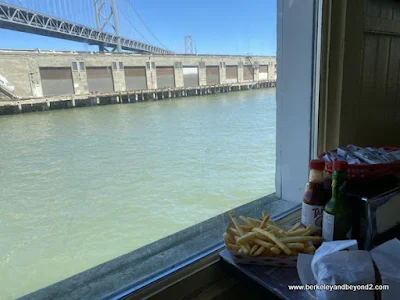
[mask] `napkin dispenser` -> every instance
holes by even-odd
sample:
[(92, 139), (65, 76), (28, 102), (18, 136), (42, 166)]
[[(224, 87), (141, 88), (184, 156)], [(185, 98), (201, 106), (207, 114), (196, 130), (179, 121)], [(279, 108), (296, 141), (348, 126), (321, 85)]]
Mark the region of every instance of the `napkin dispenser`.
[(358, 240), (359, 249), (366, 250), (370, 250), (376, 246), (394, 238), (400, 238), (400, 187), (395, 188), (374, 196), (362, 196), (357, 198), (353, 196), (350, 200), (352, 202), (353, 216), (353, 231), (352, 237)]

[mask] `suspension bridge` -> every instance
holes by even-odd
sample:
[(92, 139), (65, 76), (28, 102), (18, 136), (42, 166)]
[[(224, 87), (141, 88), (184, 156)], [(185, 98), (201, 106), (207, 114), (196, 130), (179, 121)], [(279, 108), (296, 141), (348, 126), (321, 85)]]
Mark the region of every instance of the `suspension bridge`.
[[(222, 55), (197, 55), (196, 46), (190, 35), (185, 37), (185, 54), (175, 54), (162, 43), (160, 37), (153, 32), (131, 0), (0, 0), (0, 28), (77, 42), (92, 50), (92, 46), (98, 47), (99, 51), (54, 51), (42, 49), (28, 50), (0, 50), (0, 115), (9, 113), (117, 103), (124, 103), (227, 92), (245, 89), (270, 87), (276, 84), (276, 58), (272, 56)], [(163, 23), (168, 20), (156, 20)]]
[[(81, 1), (73, 0), (43, 0), (31, 1), (11, 0), (4, 2), (0, 2), (0, 28), (35, 34), (78, 42), (86, 43), (90, 45), (98, 45), (101, 51), (133, 51), (138, 53), (171, 54), (172, 52), (166, 48), (149, 28), (130, 0), (85, 0)], [(119, 17), (120, 15), (127, 19), (125, 23), (130, 32), (135, 32), (142, 39), (140, 40), (121, 36)], [(127, 16), (134, 16), (141, 22), (144, 29), (160, 46), (157, 46), (147, 42), (147, 40), (143, 33), (133, 24), (132, 17)]]

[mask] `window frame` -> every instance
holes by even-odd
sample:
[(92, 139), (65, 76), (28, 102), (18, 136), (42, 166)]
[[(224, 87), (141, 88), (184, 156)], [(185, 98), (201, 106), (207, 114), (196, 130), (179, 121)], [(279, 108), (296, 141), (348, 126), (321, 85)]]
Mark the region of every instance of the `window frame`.
[(322, 1), (315, 0), (306, 2), (300, 1), (281, 1), (277, 0), (278, 18), (277, 34), (278, 38), (277, 49), (277, 69), (278, 77), (276, 93), (277, 109), (276, 177), (276, 194), (278, 198), (298, 203), (300, 204), (304, 190), (304, 186), (308, 178), (308, 163), (311, 158), (316, 156), (317, 131), (318, 109), (319, 81), (320, 72), (319, 68), (321, 37)]
[(118, 63), (115, 61), (113, 61), (112, 64), (112, 69), (113, 71), (117, 71), (118, 69)]
[(78, 62), (74, 61), (73, 61), (71, 65), (71, 68), (73, 72), (78, 72), (79, 70)]

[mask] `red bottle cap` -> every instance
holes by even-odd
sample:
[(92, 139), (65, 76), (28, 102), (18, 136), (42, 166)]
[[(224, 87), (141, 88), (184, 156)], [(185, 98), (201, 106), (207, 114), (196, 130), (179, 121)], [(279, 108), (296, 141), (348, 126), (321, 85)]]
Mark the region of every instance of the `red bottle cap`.
[(333, 164), (333, 170), (336, 171), (347, 171), (348, 167), (348, 165), (347, 161), (335, 161)]
[(309, 168), (315, 170), (324, 170), (325, 166), (325, 162), (323, 160), (319, 159), (312, 159), (309, 164)]

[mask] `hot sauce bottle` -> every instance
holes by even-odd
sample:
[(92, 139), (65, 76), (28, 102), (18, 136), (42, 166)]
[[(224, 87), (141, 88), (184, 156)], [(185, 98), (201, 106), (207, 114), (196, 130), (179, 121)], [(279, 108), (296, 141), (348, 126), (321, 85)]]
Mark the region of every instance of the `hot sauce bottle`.
[(351, 210), (346, 200), (346, 191), (348, 175), (347, 171), (348, 167), (348, 163), (345, 161), (335, 161), (333, 165), (332, 190), (332, 195), (330, 201), (325, 206), (323, 214), (323, 231), (322, 236), (324, 241), (343, 240), (351, 238), (351, 229), (352, 225), (351, 214)]
[(322, 219), (325, 199), (324, 192), (324, 173), (325, 161), (317, 159), (312, 159), (309, 164), (309, 180), (306, 186), (303, 198), (301, 223), (305, 226), (311, 225), (311, 227), (314, 231), (314, 234), (321, 236), (322, 232)]

